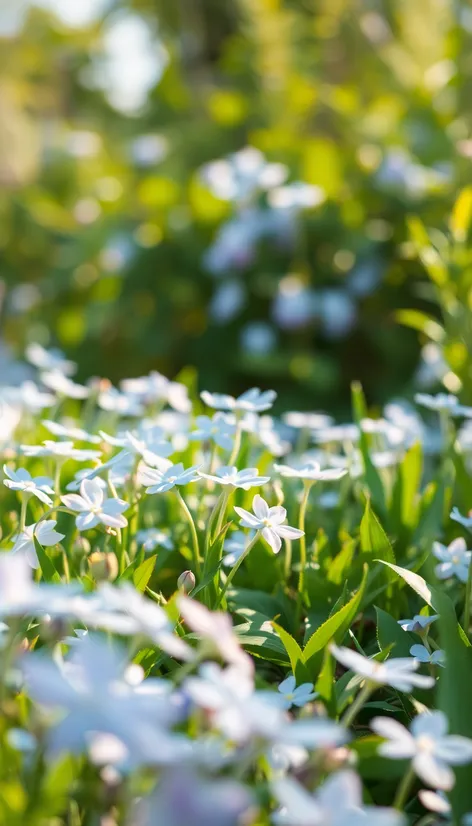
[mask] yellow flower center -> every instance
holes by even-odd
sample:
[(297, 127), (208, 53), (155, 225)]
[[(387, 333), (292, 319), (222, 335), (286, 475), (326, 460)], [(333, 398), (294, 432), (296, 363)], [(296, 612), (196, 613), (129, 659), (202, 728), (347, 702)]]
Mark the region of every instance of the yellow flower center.
[(434, 752), (435, 746), (435, 742), (433, 738), (428, 735), (421, 735), (417, 740), (418, 748), (422, 751), (430, 754)]

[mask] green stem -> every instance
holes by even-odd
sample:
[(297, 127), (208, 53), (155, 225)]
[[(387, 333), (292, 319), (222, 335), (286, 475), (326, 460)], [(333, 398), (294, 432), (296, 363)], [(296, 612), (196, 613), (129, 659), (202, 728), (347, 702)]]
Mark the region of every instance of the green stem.
[(467, 637), (469, 633), (471, 612), (472, 583), (472, 555), (471, 560), (469, 565), (467, 582), (466, 584), (465, 599), (463, 621), (463, 628)]
[(234, 466), (237, 458), (241, 447), (242, 435), (242, 426), (240, 418), (238, 413), (236, 413), (236, 427), (235, 438), (232, 452), (228, 460), (228, 466)]
[(399, 786), (398, 787), (393, 806), (396, 810), (402, 811), (404, 807), (413, 782), (415, 777), (415, 773), (413, 767), (410, 765), (405, 773)]
[(20, 519), (19, 528), (19, 534), (23, 533), (25, 529), (26, 521), (27, 507), (30, 496), (25, 494), (22, 498), (21, 503)]
[(60, 488), (60, 479), (62, 467), (62, 462), (57, 458), (54, 476), (54, 489), (57, 501), (59, 502), (61, 493)]
[(342, 718), (341, 723), (347, 729), (353, 722), (369, 698), (371, 694), (375, 689), (375, 685), (368, 681), (364, 685), (357, 695), (355, 699)]
[(242, 563), (248, 555), (250, 551), (256, 543), (260, 535), (260, 531), (257, 531), (251, 542), (248, 545), (239, 559), (231, 570), (220, 592), (215, 607), (215, 611), (219, 607), (233, 579)]
[(305, 581), (305, 573), (307, 557), (306, 550), (305, 520), (308, 501), (310, 491), (314, 483), (311, 481), (304, 481), (304, 490), (300, 506), (298, 528), (304, 532), (300, 539), (300, 567), (298, 587), (297, 606), (297, 626), (298, 626), (301, 614)]
[(194, 520), (188, 507), (179, 490), (176, 487), (176, 494), (181, 507), (186, 516), (191, 533), (192, 538), (195, 573), (198, 580), (201, 575), (201, 568), (199, 544), (198, 536)]
[(291, 540), (287, 539), (285, 541), (285, 554), (284, 567), (285, 579), (288, 584), (290, 577), (292, 565), (292, 544)]

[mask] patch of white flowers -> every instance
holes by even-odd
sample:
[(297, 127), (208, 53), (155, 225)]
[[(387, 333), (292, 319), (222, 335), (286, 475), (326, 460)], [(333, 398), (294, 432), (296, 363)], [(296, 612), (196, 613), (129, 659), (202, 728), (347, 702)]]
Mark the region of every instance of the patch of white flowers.
[[(404, 797), (392, 809), (381, 800), (365, 806), (351, 727), (375, 692), (391, 715), (370, 719), (380, 756), (407, 761), (409, 769), (402, 796), (416, 774), (429, 788), (419, 797), (425, 807), (448, 812), (448, 804), (436, 792), (454, 787), (454, 767), (472, 763), (472, 740), (449, 732), (446, 714), (423, 706), (441, 674), (448, 674), (448, 656), (432, 638), (441, 613), (425, 587), (415, 589), (437, 613), (415, 601), (410, 619), (393, 620), (393, 646), (358, 639), (358, 620), (366, 593), (390, 597), (391, 580), (380, 580), (378, 528), (355, 539), (349, 507), (367, 473), (390, 476), (411, 448), (411, 413), (336, 426), (326, 414), (292, 412), (279, 421), (268, 413), (277, 399), (275, 391), (253, 388), (236, 397), (204, 391), (200, 397), (211, 413), (194, 415), (187, 388), (156, 373), (122, 381), (119, 389), (97, 380), (81, 385), (72, 380), (76, 366), (57, 351), (30, 344), (26, 357), (39, 370), (38, 382), (0, 390), (1, 400), (16, 412), (0, 425), (4, 457), (4, 500), (0, 562), (0, 654), (3, 658), (0, 703), (8, 712), (3, 724), (7, 746), (30, 765), (53, 766), (66, 755), (84, 756), (104, 785), (121, 784), (128, 814), (124, 820), (101, 820), (119, 825), (232, 826), (254, 822), (304, 826), (401, 826)], [(207, 180), (237, 200), (281, 171), (246, 155), (223, 169), (207, 168)], [(455, 596), (469, 582), (472, 553), (461, 535), (448, 544), (433, 542), (436, 575)], [(451, 396), (423, 397), (417, 403), (442, 415), (469, 418), (471, 412)], [(349, 568), (360, 560), (372, 566), (355, 597), (348, 593)], [(336, 533), (325, 496), (347, 519)], [(472, 529), (472, 519), (455, 509), (450, 517), (461, 527)], [(394, 717), (406, 709), (417, 712), (408, 728)], [(259, 780), (264, 787), (266, 811), (258, 822)], [(317, 600), (325, 586), (330, 599), (326, 606)], [(13, 715), (15, 696), (21, 696), (21, 714)], [(396, 654), (405, 631), (404, 654)], [(336, 550), (342, 531), (348, 542)], [(330, 482), (333, 492), (317, 493)], [(69, 406), (83, 415), (70, 417)], [(288, 453), (285, 464), (273, 460)], [(352, 646), (341, 646), (350, 633)]]

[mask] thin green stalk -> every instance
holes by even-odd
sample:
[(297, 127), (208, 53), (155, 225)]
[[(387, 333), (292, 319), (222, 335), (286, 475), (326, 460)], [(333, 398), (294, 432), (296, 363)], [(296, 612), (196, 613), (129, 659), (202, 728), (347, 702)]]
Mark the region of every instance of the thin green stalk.
[(235, 438), (234, 442), (233, 449), (229, 458), (228, 463), (229, 466), (234, 466), (238, 457), (240, 451), (242, 438), (242, 425), (241, 420), (237, 412), (236, 415), (236, 427)]
[(306, 548), (305, 522), (307, 505), (310, 491), (314, 483), (310, 481), (304, 481), (304, 490), (300, 506), (298, 528), (304, 532), (300, 539), (300, 567), (298, 587), (297, 606), (297, 618), (298, 616), (297, 626), (300, 619), (305, 581), (305, 572), (307, 559)]
[(58, 458), (56, 461), (54, 476), (54, 489), (57, 503), (59, 502), (61, 493), (60, 486), (60, 479), (63, 462)]
[(470, 627), (471, 609), (472, 587), (472, 555), (471, 560), (469, 565), (467, 582), (466, 584), (465, 599), (463, 621), (463, 628), (466, 635), (468, 637)]
[(23, 495), (21, 502), (20, 520), (19, 527), (19, 533), (21, 534), (25, 529), (26, 521), (27, 507), (29, 499), (29, 495)]
[(415, 773), (412, 765), (410, 765), (404, 775), (401, 782), (398, 787), (393, 806), (396, 810), (403, 811), (409, 793), (415, 777)]
[(198, 580), (201, 576), (201, 568), (199, 544), (198, 535), (193, 517), (188, 507), (179, 490), (176, 487), (176, 494), (181, 507), (186, 516), (189, 526), (191, 532), (193, 548), (193, 553), (195, 569), (195, 573)]
[(287, 539), (285, 541), (285, 554), (284, 567), (285, 579), (288, 584), (291, 572), (292, 564), (292, 544), (291, 540)]
[(357, 695), (355, 699), (342, 718), (341, 723), (347, 729), (353, 722), (371, 695), (375, 688), (375, 684), (367, 681)]
[(215, 610), (219, 607), (230, 585), (241, 565), (259, 538), (261, 531), (257, 531), (251, 542), (248, 545), (239, 559), (231, 570), (220, 592), (215, 606)]

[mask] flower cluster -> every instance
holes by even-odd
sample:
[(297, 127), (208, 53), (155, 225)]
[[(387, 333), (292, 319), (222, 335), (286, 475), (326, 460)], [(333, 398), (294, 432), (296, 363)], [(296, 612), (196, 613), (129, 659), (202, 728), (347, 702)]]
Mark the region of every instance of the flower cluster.
[[(291, 826), (402, 826), (404, 810), (450, 806), (440, 795), (456, 787), (455, 767), (472, 764), (472, 730), (459, 731), (456, 710), (468, 686), (471, 613), (471, 551), (459, 531), (472, 528), (471, 518), (455, 508), (445, 525), (441, 517), (449, 497), (436, 479), (422, 481), (421, 460), (427, 441), (420, 416), (395, 404), (376, 420), (360, 414), (364, 399), (355, 397), (356, 422), (337, 426), (324, 413), (288, 412), (281, 421), (270, 415), (276, 392), (254, 388), (236, 397), (203, 391), (196, 416), (188, 389), (157, 374), (123, 381), (118, 389), (94, 380), (81, 386), (72, 380), (76, 366), (59, 353), (33, 345), (26, 354), (40, 374), (27, 391), (9, 387), (0, 391), (5, 404), (15, 409), (14, 428), (2, 432), (4, 475), (2, 490), (0, 574), (0, 705), (5, 766), (18, 773), (23, 822), (40, 813), (32, 824), (109, 823), (114, 826), (161, 823), (171, 826), (234, 826), (260, 822)], [(449, 397), (417, 400), (433, 412), (446, 412), (450, 426), (470, 411)], [(235, 167), (227, 176), (228, 197), (244, 199), (253, 185)], [(45, 793), (63, 760), (73, 774), (67, 792)], [(367, 748), (380, 758), (364, 777), (362, 760)], [(443, 429), (448, 455), (460, 445)], [(376, 785), (376, 763), (386, 783)], [(456, 686), (453, 669), (465, 669)], [(450, 694), (435, 691), (442, 679)], [(436, 585), (422, 577), (436, 573)], [(417, 781), (428, 787), (415, 794)], [(262, 186), (263, 169), (253, 186)]]

